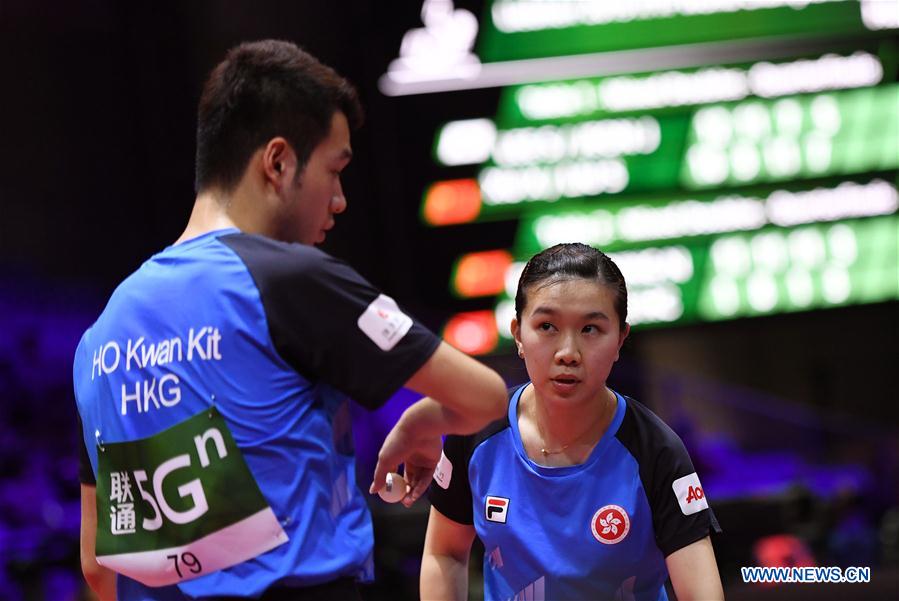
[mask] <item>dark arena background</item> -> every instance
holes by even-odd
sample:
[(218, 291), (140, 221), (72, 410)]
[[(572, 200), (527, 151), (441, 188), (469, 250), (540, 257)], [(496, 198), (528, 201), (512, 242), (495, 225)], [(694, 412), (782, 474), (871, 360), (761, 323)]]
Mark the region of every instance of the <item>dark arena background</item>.
[[(343, 178), (349, 209), (325, 244), (448, 341), (500, 371), (511, 386), (527, 378), (509, 340), (510, 298), (524, 260), (549, 244), (579, 240), (610, 252), (629, 282), (632, 330), (610, 384), (650, 406), (684, 438), (725, 533), (713, 540), (728, 599), (899, 599), (899, 195), (899, 3), (892, 0), (736, 0), (661, 2), (414, 1), (152, 2), (0, 0), (0, 599), (89, 599), (78, 565), (78, 444), (70, 367), (76, 344), (119, 281), (180, 235), (193, 202), (195, 112), (202, 80), (228, 48), (242, 41), (273, 37), (297, 42), (358, 85), (368, 122), (352, 139), (356, 157)], [(408, 510), (373, 499), (378, 580), (364, 592), (369, 599), (415, 599), (428, 502)], [(869, 584), (744, 584), (741, 566), (870, 566)], [(359, 480), (366, 487), (380, 441), (414, 396), (402, 391), (378, 412), (354, 411)], [(472, 598), (478, 598), (480, 558), (472, 558)]]

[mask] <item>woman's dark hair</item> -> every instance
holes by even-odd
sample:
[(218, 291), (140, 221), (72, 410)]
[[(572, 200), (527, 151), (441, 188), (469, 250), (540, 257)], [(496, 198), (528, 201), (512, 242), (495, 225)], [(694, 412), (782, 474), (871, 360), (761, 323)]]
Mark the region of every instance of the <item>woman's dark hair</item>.
[(333, 114), (337, 111), (344, 112), (352, 129), (362, 123), (362, 111), (355, 88), (332, 69), (290, 42), (271, 40), (240, 44), (230, 50), (223, 61), (214, 68), (204, 86), (199, 104), (198, 117), (195, 187), (197, 191), (216, 186), (228, 191), (232, 190), (242, 176), (253, 153), (274, 137), (283, 136), (297, 154), (300, 174), (314, 149), (330, 132)]
[(627, 314), (627, 291), (625, 279), (617, 266), (610, 257), (598, 250), (582, 243), (564, 243), (545, 249), (530, 259), (521, 273), (515, 299), (516, 318), (521, 322), (521, 315), (526, 305), (528, 292), (533, 286), (544, 285), (569, 278), (582, 278), (596, 281), (613, 289), (615, 293), (614, 306), (619, 317), (619, 329), (625, 330)]

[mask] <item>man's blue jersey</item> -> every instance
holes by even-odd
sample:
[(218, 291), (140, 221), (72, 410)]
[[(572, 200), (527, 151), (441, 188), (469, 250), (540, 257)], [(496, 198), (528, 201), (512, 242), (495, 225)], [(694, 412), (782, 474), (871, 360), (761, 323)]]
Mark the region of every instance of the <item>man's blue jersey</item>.
[(511, 397), (507, 416), (473, 436), (448, 436), (430, 491), (431, 503), (441, 514), (461, 524), (472, 524), (484, 546), (485, 599), (610, 599), (667, 600), (664, 584), (668, 578), (665, 557), (719, 529), (684, 445), (674, 432), (643, 405), (617, 394), (617, 410), (608, 428), (583, 465), (547, 468), (532, 461), (525, 452), (518, 427), (518, 403), (525, 386), (518, 388)]
[[(151, 438), (213, 407), (223, 418), (250, 473), (288, 539), (271, 550), (236, 565), (163, 588), (150, 588), (120, 576), (119, 591), (123, 598), (164, 598), (216, 596), (257, 596), (271, 586), (309, 586), (344, 577), (365, 581), (372, 578), (373, 532), (364, 496), (357, 488), (348, 397), (372, 409), (385, 401), (426, 362), (440, 341), (344, 263), (313, 247), (279, 242), (233, 230), (216, 231), (170, 247), (150, 258), (115, 290), (100, 318), (82, 337), (74, 361), (75, 392), (90, 469), (82, 469), (82, 482), (91, 483), (98, 473), (98, 455), (107, 444)], [(132, 501), (158, 517), (163, 500), (184, 505), (192, 484), (166, 489), (149, 476), (139, 491), (141, 473), (111, 474), (118, 501)], [(98, 515), (98, 529), (110, 529), (114, 542), (142, 525), (115, 515)], [(179, 557), (178, 574), (188, 575), (195, 558)], [(141, 499), (144, 488), (155, 499), (153, 512)], [(163, 533), (160, 523), (144, 519), (144, 527)], [(209, 498), (208, 505), (228, 502), (227, 498)], [(216, 446), (204, 440), (205, 449), (214, 454)], [(170, 471), (176, 485), (178, 470)]]

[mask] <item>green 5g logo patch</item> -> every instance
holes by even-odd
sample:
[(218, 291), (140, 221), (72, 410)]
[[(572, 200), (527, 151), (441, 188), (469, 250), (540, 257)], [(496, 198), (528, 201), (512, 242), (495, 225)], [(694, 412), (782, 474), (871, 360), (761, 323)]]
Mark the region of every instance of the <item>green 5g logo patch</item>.
[[(160, 586), (195, 577), (242, 562), (285, 542), (287, 537), (248, 469), (225, 421), (214, 407), (149, 438), (98, 447), (97, 513), (98, 523), (96, 555), (99, 563), (152, 586)], [(240, 549), (236, 552), (220, 542), (235, 536), (241, 537)]]

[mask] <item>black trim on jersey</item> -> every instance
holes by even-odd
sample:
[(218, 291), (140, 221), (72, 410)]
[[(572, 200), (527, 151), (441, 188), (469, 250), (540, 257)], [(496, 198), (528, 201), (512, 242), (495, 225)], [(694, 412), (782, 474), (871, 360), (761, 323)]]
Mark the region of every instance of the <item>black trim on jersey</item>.
[(441, 340), (414, 319), (410, 331), (389, 351), (384, 351), (358, 327), (357, 320), (380, 292), (345, 263), (311, 246), (283, 243), (261, 236), (239, 233), (223, 236), (218, 239), (233, 250), (245, 264), (259, 291), (272, 340), (279, 355), (296, 371), (312, 382), (321, 380), (344, 392), (366, 407), (377, 408), (409, 380), (437, 349)]
[[(449, 487), (444, 489), (432, 481), (429, 491), (429, 499), (433, 507), (446, 517), (460, 524), (473, 525), (473, 512), (472, 495), (469, 478), (468, 469), (471, 457), (475, 449), (488, 439), (510, 427), (507, 404), (505, 416), (493, 422), (477, 433), (465, 436), (449, 435), (445, 439), (443, 452), (452, 465), (453, 469)], [(509, 401), (513, 396), (520, 386), (509, 389)]]
[(77, 417), (79, 447), (80, 451), (79, 456), (79, 480), (81, 484), (96, 486), (96, 481), (90, 461), (88, 453), (83, 437), (83, 424), (79, 413)]
[(696, 471), (680, 437), (656, 415), (640, 403), (628, 397), (624, 397), (627, 405), (625, 415), (616, 437), (638, 462), (641, 481), (651, 508), (656, 542), (665, 557), (678, 550), (706, 537), (712, 531), (720, 533), (721, 529), (711, 507), (690, 515), (684, 515), (672, 488), (672, 482)]

